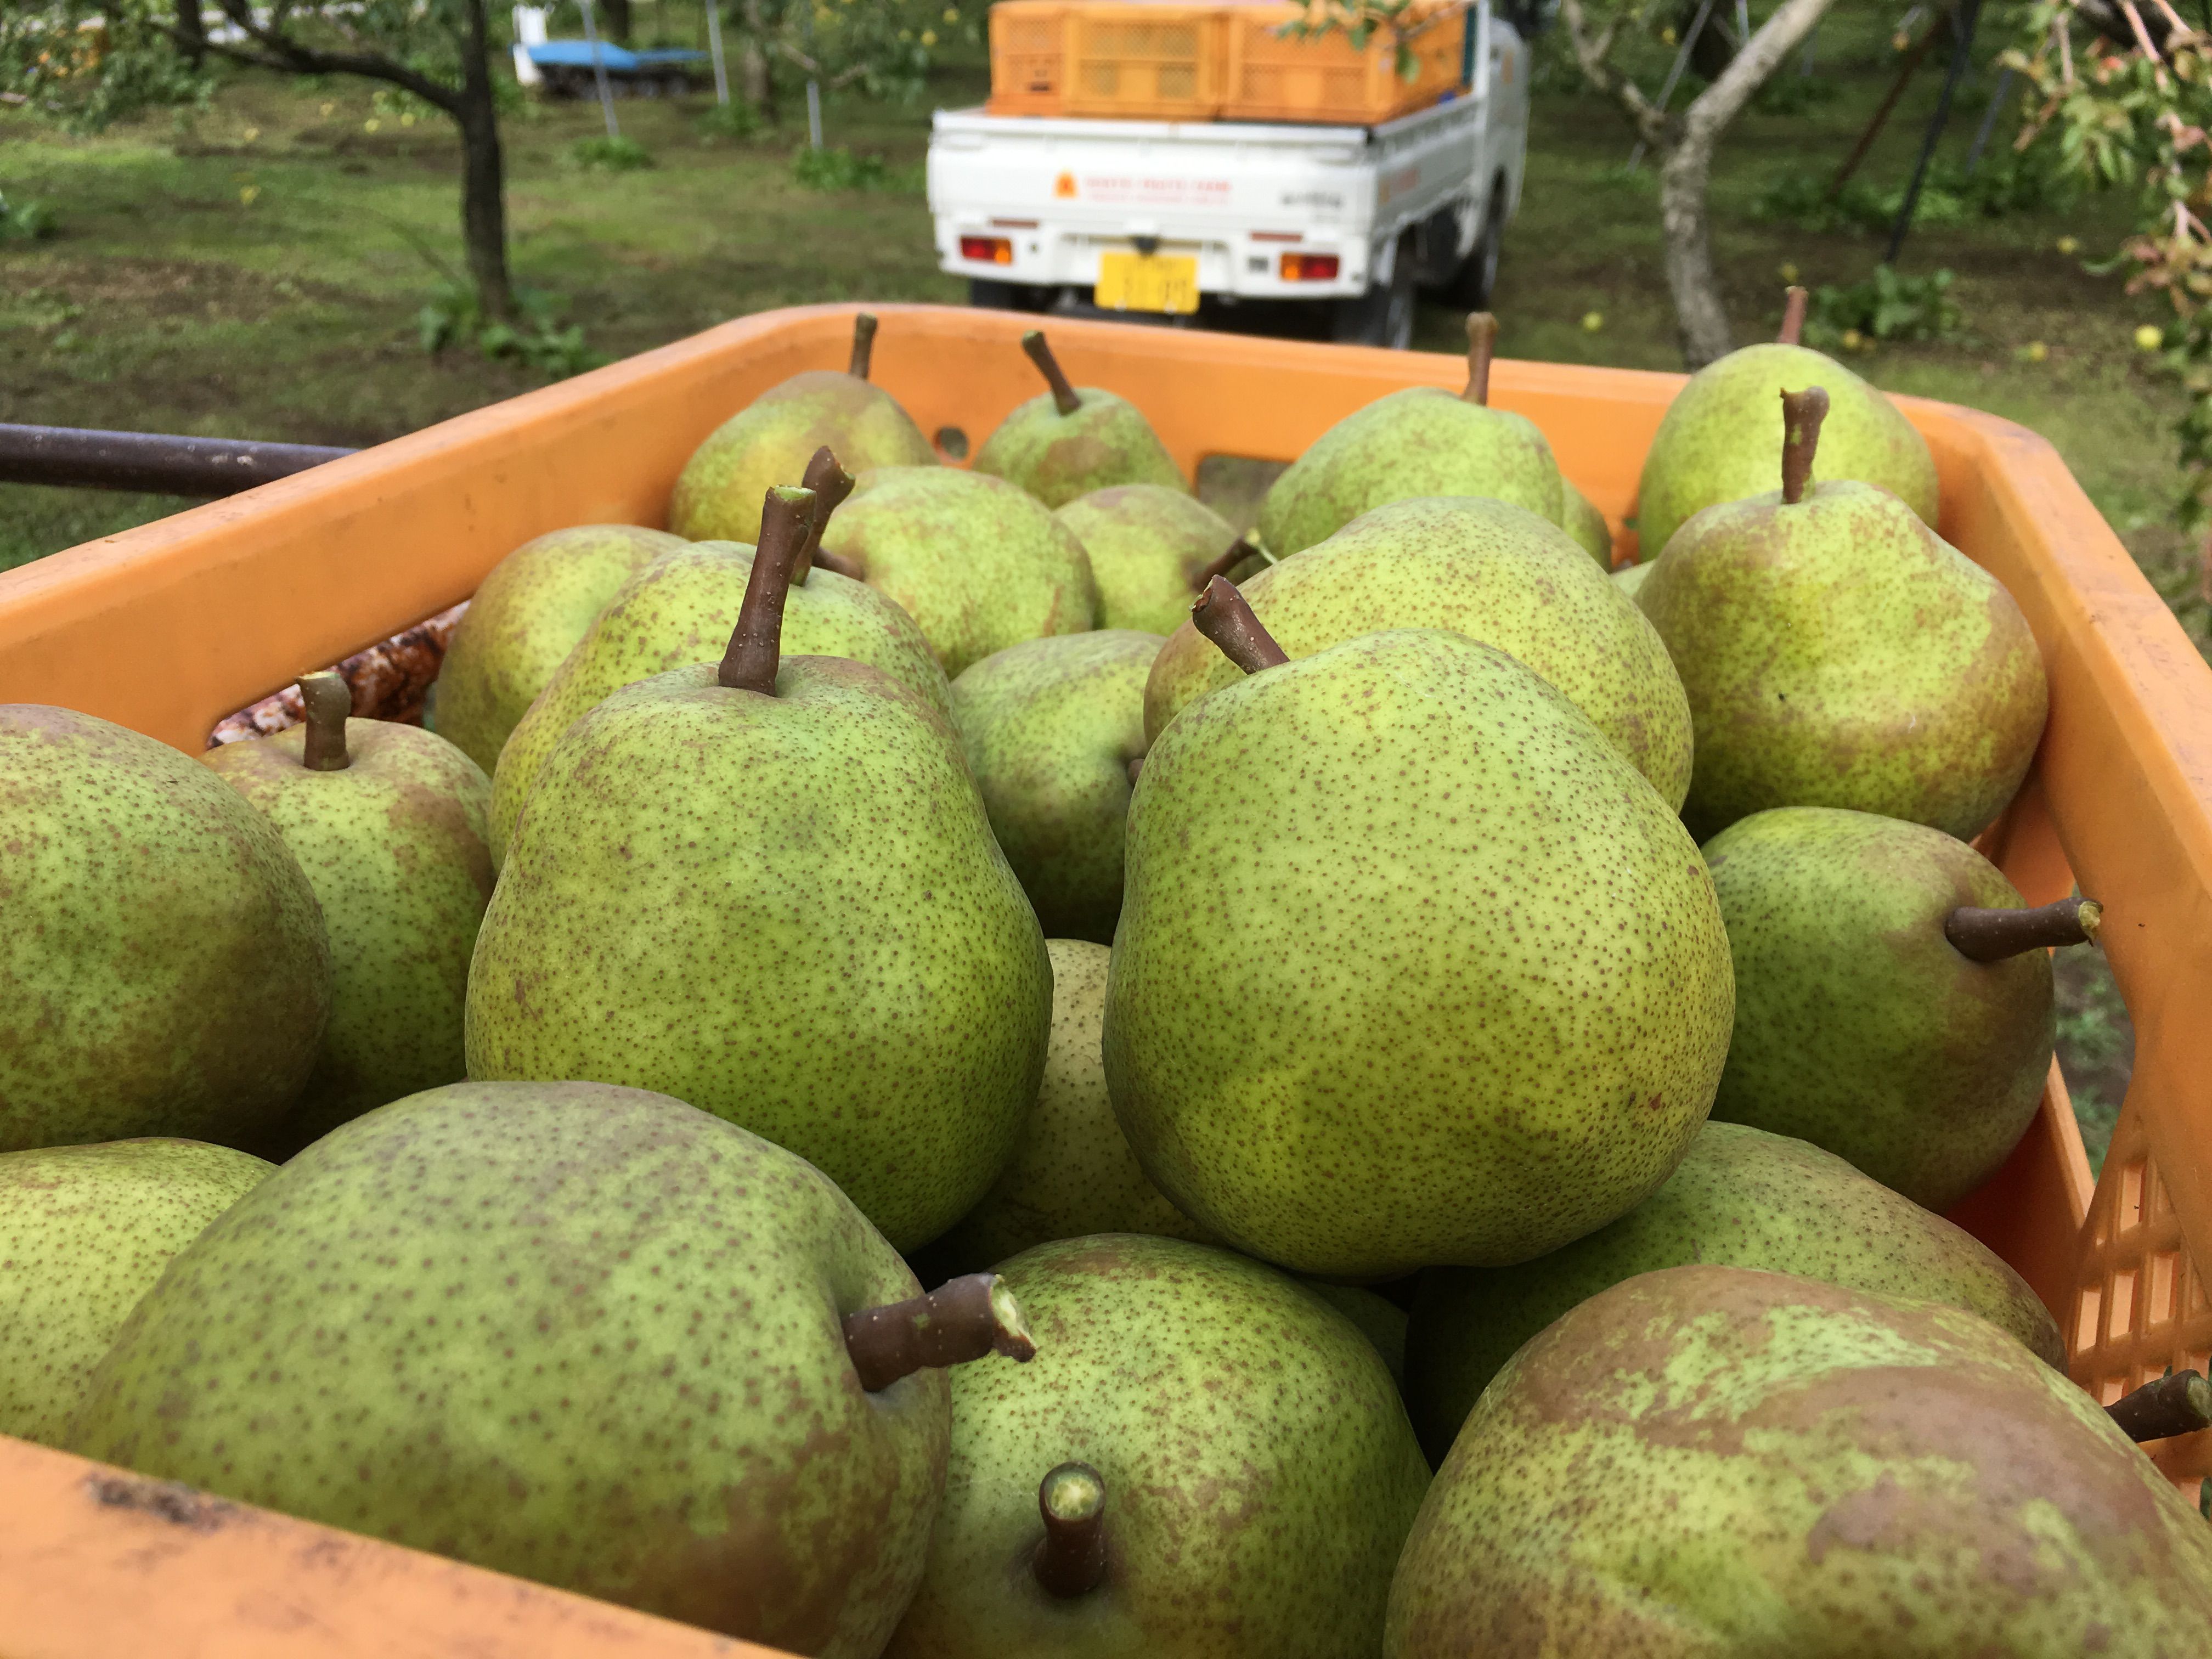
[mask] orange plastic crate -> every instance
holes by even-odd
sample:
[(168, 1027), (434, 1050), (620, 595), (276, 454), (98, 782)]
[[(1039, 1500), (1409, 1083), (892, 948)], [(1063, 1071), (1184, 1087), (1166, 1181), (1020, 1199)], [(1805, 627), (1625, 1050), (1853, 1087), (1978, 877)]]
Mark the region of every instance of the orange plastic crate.
[(1068, 7), (1063, 0), (1000, 0), (989, 12), (991, 90), (985, 109), (994, 115), (1058, 114), (1063, 112), (1061, 100), (1065, 55), (1064, 30)]
[[(2203, 1367), (2212, 1340), (2212, 673), (2046, 442), (2004, 420), (1910, 398), (1899, 401), (1933, 447), (1942, 481), (1943, 533), (2005, 581), (2033, 626), (2051, 675), (2051, 718), (2027, 786), (1982, 843), (2033, 904), (2080, 887), (2106, 905), (2103, 941), (2137, 1032), (2134, 1077), (2101, 1180), (2094, 1185), (2056, 1070), (2036, 1122), (2000, 1174), (1953, 1214), (2017, 1267), (2061, 1319), (2075, 1379), (2106, 1400), (2171, 1365)], [(696, 443), (736, 408), (798, 370), (844, 366), (853, 306), (771, 312), (461, 417), (306, 473), (0, 574), (0, 701), (56, 702), (107, 717), (197, 753), (220, 716), (464, 598), (514, 545), (562, 525), (615, 520), (661, 525), (675, 477)], [(427, 1555), (154, 1484), (21, 1442), (0, 1439), (0, 1653), (7, 1659), (136, 1659), (155, 1651), (234, 1659), (703, 1659), (766, 1651)], [(1071, 378), (1137, 400), (1186, 472), (1211, 453), (1288, 460), (1343, 415), (1401, 386), (1461, 386), (1464, 364), (1450, 357), (1063, 320), (1053, 339)], [(1501, 361), (1492, 398), (1546, 430), (1569, 475), (1609, 517), (1621, 552), (1642, 458), (1680, 376)], [(978, 440), (1035, 389), (1014, 313), (884, 306), (874, 375), (933, 434), (953, 427)], [(2212, 1473), (2212, 1431), (2149, 1449), (2179, 1483)]]
[(1413, 8), (1404, 42), (1416, 59), (1416, 76), (1410, 81), (1401, 76), (1391, 33), (1380, 28), (1357, 51), (1341, 28), (1316, 38), (1285, 37), (1282, 27), (1304, 15), (1290, 4), (1237, 5), (1226, 9), (1227, 86), (1221, 112), (1224, 119), (1370, 124), (1426, 108), (1462, 89), (1472, 59), (1469, 39), (1476, 21), (1465, 0)]
[(1219, 9), (1206, 6), (1133, 3), (1129, 0), (1114, 0), (1109, 3), (1073, 4), (1067, 7), (1062, 108), (1066, 114), (1085, 117), (1206, 120), (1219, 113), (1223, 99), (1224, 20)]

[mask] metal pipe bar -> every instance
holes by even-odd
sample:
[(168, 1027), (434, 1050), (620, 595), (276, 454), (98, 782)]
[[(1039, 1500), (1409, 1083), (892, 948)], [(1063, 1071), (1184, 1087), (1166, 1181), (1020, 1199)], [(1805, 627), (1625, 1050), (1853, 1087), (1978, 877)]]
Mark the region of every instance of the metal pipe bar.
[(143, 433), (0, 423), (0, 482), (162, 493), (203, 498), (224, 497), (355, 453), (348, 448)]

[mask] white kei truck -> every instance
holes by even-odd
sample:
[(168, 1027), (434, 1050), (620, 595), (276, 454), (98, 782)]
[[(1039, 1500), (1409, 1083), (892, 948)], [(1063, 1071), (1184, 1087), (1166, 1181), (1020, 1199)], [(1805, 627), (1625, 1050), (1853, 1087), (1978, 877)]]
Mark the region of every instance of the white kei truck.
[(1371, 126), (991, 115), (980, 109), (936, 112), (927, 159), (927, 194), (942, 270), (969, 279), (971, 304), (1188, 324), (1205, 308), (1302, 307), (1328, 338), (1403, 349), (1410, 342), (1417, 289), (1470, 310), (1487, 303), (1505, 228), (1519, 199), (1525, 160), (1530, 60), (1528, 42), (1504, 7), (1480, 0), (1470, 19), (1468, 64), (1456, 94), (1429, 107)]

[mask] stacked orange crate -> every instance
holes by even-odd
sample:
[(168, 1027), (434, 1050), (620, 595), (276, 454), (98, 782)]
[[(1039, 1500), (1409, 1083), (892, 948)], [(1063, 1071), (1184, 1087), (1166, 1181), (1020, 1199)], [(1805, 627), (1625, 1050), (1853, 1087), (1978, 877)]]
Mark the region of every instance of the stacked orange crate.
[(1061, 114), (1065, 58), (1065, 25), (1069, 7), (1060, 0), (1004, 0), (991, 8), (989, 17), (991, 92), (985, 108), (993, 115)]
[(1401, 74), (1395, 39), (1389, 28), (1377, 28), (1358, 50), (1341, 27), (1314, 38), (1285, 35), (1284, 27), (1306, 15), (1297, 5), (1269, 3), (1232, 6), (1224, 12), (1227, 38), (1227, 88), (1221, 114), (1227, 119), (1372, 124), (1431, 106), (1462, 89), (1472, 56), (1469, 47), (1476, 18), (1466, 0), (1426, 0), (1408, 10), (1402, 41), (1413, 56), (1414, 73), (1410, 80)]
[(1224, 46), (1226, 32), (1224, 12), (1212, 7), (1138, 3), (1120, 0), (1118, 3), (1073, 5), (1067, 9), (1066, 75), (1061, 106), (1070, 116), (1209, 120), (1220, 114), (1225, 76)]

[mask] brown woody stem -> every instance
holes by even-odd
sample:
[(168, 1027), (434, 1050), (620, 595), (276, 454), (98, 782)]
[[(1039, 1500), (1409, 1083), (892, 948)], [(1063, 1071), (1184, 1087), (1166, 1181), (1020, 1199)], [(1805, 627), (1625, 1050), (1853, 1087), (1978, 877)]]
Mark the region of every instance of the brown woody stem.
[(1480, 405), (1487, 406), (1490, 374), (1498, 325), (1494, 314), (1486, 312), (1471, 313), (1467, 319), (1468, 380), (1461, 396), (1463, 401)]
[(1288, 661), (1287, 654), (1266, 630), (1239, 590), (1218, 574), (1212, 579), (1191, 610), (1193, 625), (1248, 675)]
[(840, 465), (831, 449), (826, 445), (818, 447), (811, 459), (803, 477), (803, 487), (815, 493), (816, 501), (806, 537), (795, 559), (791, 580), (793, 586), (805, 586), (817, 556), (831, 514), (849, 495), (855, 481)]
[(2101, 906), (2094, 901), (2070, 898), (2033, 908), (1991, 908), (1961, 907), (1948, 913), (1944, 924), (1945, 938), (1963, 955), (1978, 963), (1995, 963), (2033, 950), (2081, 944), (2094, 940), (2101, 921)]
[(816, 565), (853, 580), (865, 580), (865, 572), (859, 562), (847, 556), (817, 548), (812, 556), (812, 562)]
[(1786, 289), (1784, 315), (1777, 337), (1778, 343), (1789, 345), (1799, 345), (1808, 303), (1808, 292), (1803, 286), (1791, 285)]
[(1797, 392), (1784, 392), (1780, 394), (1784, 408), (1785, 428), (1782, 466), (1782, 499), (1785, 505), (1801, 503), (1809, 483), (1816, 454), (1819, 433), (1829, 406), (1829, 398), (1824, 388), (1815, 386)]
[(2212, 1383), (2193, 1370), (2172, 1374), (2131, 1392), (2106, 1408), (2117, 1425), (2134, 1441), (2140, 1443), (2198, 1431), (2212, 1426)]
[(1191, 585), (1194, 592), (1203, 592), (1216, 576), (1225, 578), (1239, 565), (1258, 555), (1258, 550), (1247, 538), (1240, 536), (1223, 552), (1194, 575)]
[(1131, 758), (1127, 763), (1126, 770), (1128, 780), (1132, 786), (1135, 785), (1145, 763), (1145, 757), (1138, 756)]
[(1042, 1480), (1037, 1498), (1045, 1533), (1032, 1558), (1032, 1571), (1040, 1586), (1056, 1599), (1075, 1599), (1096, 1589), (1106, 1575), (1107, 1554), (1104, 1528), (1105, 1486), (1102, 1476), (1087, 1464), (1072, 1462), (1055, 1467)]
[(347, 747), (346, 723), (352, 712), (353, 693), (343, 676), (332, 669), (302, 675), (297, 681), (304, 708), (305, 730), (302, 763), (305, 769), (323, 771), (347, 769), (352, 763)]
[(738, 620), (716, 677), (720, 685), (773, 696), (780, 664), (781, 622), (794, 562), (806, 538), (815, 507), (814, 493), (803, 488), (775, 487), (766, 492), (760, 533)]
[(975, 1360), (994, 1352), (1025, 1364), (1037, 1351), (1012, 1291), (998, 1276), (984, 1273), (952, 1279), (934, 1291), (907, 1301), (856, 1312), (843, 1318), (843, 1333), (848, 1352), (863, 1388), (872, 1394), (923, 1368), (941, 1368)]
[(853, 343), (848, 373), (856, 378), (866, 381), (871, 373), (872, 344), (878, 326), (878, 319), (872, 314), (863, 312), (854, 317)]
[(1081, 406), (1081, 400), (1052, 353), (1042, 331), (1031, 331), (1023, 335), (1022, 346), (1048, 382), (1058, 412), (1063, 416), (1073, 416)]

